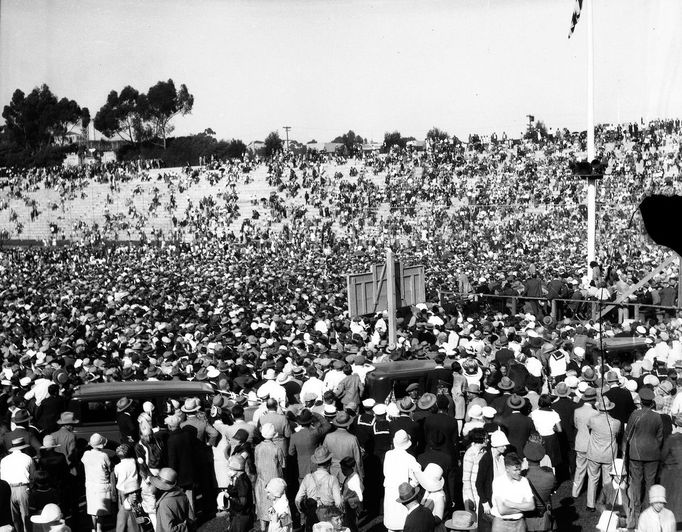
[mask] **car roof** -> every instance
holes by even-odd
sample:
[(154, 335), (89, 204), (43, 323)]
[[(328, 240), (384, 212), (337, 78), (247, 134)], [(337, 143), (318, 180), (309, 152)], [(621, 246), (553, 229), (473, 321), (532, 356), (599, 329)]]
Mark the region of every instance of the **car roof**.
[(183, 396), (215, 393), (210, 384), (204, 382), (168, 381), (135, 381), (133, 382), (114, 382), (85, 384), (77, 388), (73, 396), (74, 399), (113, 398), (127, 397), (140, 398), (162, 395), (167, 396)]
[(648, 348), (649, 346), (645, 338), (639, 337), (611, 337), (603, 339), (603, 349), (608, 352), (634, 350)]
[(375, 378), (384, 378), (388, 377), (395, 378), (407, 378), (419, 376), (435, 368), (436, 364), (433, 360), (411, 360), (407, 361), (399, 361), (373, 364), (376, 369), (367, 374)]

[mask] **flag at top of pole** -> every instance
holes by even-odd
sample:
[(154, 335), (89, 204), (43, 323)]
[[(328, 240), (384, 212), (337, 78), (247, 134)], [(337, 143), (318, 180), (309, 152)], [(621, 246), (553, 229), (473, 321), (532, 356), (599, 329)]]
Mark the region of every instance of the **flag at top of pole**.
[(568, 37), (570, 39), (573, 33), (581, 14), (583, 0), (575, 0), (574, 9), (572, 16), (570, 29)]

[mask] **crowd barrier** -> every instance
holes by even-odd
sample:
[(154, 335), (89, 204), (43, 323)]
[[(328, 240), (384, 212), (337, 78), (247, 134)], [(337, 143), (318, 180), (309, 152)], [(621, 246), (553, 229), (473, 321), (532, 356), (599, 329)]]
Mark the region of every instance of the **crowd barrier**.
[(587, 319), (598, 320), (600, 312), (610, 305), (614, 307), (613, 312), (617, 314), (619, 323), (626, 319), (640, 320), (642, 315), (653, 314), (659, 319), (665, 316), (682, 316), (682, 307), (647, 304), (636, 302), (630, 302), (615, 303), (609, 300), (555, 298), (473, 293), (465, 294), (453, 291), (438, 290), (440, 304), (455, 303), (462, 305), (468, 303), (482, 303), (488, 305), (491, 310), (505, 308), (513, 316), (523, 309), (525, 303), (534, 301), (545, 310), (542, 314), (550, 316), (555, 322), (563, 317), (562, 312), (563, 308), (570, 308), (574, 314), (580, 314)]

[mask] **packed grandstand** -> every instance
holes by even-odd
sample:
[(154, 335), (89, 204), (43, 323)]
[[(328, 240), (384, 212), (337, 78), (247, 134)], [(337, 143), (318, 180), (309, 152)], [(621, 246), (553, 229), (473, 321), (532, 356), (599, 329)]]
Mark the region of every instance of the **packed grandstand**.
[[(680, 193), (680, 122), (675, 120), (597, 128), (597, 154), (609, 165), (597, 195), (597, 261), (586, 275), (586, 182), (572, 173), (570, 163), (585, 156), (585, 135), (561, 130), (550, 136), (437, 144), (354, 157), (282, 154), (267, 160), (255, 156), (171, 170), (124, 162), (73, 168), (1, 169), (0, 174), (0, 350), (3, 355), (0, 406), (3, 452), (31, 454), (41, 474), (29, 479), (55, 490), (52, 501), (75, 530), (86, 512), (98, 531), (116, 514), (123, 530), (168, 530), (174, 518), (158, 502), (173, 493), (187, 526), (228, 515), (233, 530), (355, 530), (381, 522), (390, 531), (405, 528), (404, 505), (417, 498), (433, 513), (433, 525), (455, 530), (489, 530), (497, 515), (494, 474), (523, 466), (548, 498), (563, 481), (575, 502), (589, 485), (577, 513), (610, 512), (615, 525), (634, 530), (654, 477), (641, 480), (641, 461), (678, 468), (682, 405), (676, 397), (678, 370), (682, 371), (682, 325), (677, 315), (677, 262), (627, 298), (644, 306), (634, 319), (617, 310), (596, 321), (589, 303), (616, 300), (671, 253), (648, 239), (636, 210), (644, 195)], [(387, 246), (405, 263), (425, 265), (427, 302), (399, 311), (397, 346), (388, 341), (386, 312), (356, 318), (348, 313), (346, 273), (363, 271), (382, 260)], [(183, 381), (210, 383), (212, 396), (169, 400), (163, 405), (122, 396), (105, 407), (115, 413), (120, 445), (103, 457), (107, 439), (96, 433), (76, 446), (73, 430), (80, 423), (69, 401), (84, 383)], [(404, 361), (427, 362), (429, 371), (378, 399), (369, 391), (368, 376), (379, 367)], [(621, 445), (620, 426), (650, 410), (658, 417), (654, 428), (655, 458), (644, 457)], [(609, 499), (608, 479), (624, 452), (641, 484), (629, 500)], [(552, 519), (577, 519), (538, 503), (521, 517), (530, 530), (550, 530)], [(605, 360), (603, 340), (628, 337), (640, 348), (623, 359)], [(50, 507), (33, 501), (8, 513), (17, 530)], [(679, 475), (656, 477), (668, 490), (668, 503), (680, 519)], [(626, 442), (646, 442), (645, 425), (630, 422)], [(55, 453), (65, 454), (65, 477), (51, 467)], [(593, 430), (578, 418), (578, 408), (595, 415)], [(86, 508), (78, 507), (78, 493), (86, 493)], [(520, 429), (513, 411), (528, 419)], [(112, 485), (100, 473), (113, 469)]]

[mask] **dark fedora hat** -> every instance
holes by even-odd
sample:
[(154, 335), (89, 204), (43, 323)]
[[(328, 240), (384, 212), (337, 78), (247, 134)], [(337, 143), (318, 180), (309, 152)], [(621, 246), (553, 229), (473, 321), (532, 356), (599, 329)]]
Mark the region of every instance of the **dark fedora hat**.
[(417, 498), (418, 492), (413, 486), (406, 482), (399, 485), (398, 496), (396, 500), (397, 503), (405, 504)]

